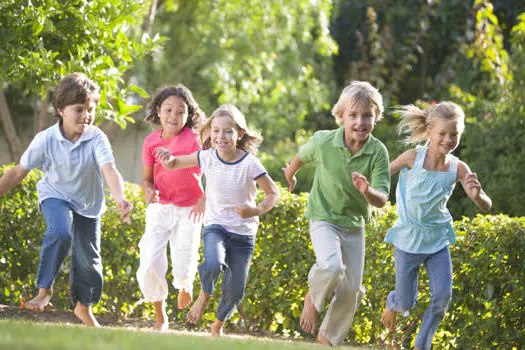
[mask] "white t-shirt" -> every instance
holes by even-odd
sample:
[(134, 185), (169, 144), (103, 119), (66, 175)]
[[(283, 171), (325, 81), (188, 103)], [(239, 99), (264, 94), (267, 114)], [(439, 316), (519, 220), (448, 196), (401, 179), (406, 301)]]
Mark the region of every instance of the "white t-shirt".
[(247, 218), (241, 218), (235, 211), (235, 206), (239, 204), (247, 204), (252, 206), (256, 205), (255, 199), (257, 191), (256, 184), (256, 179), (267, 174), (266, 170), (258, 159), (248, 152), (240, 159), (234, 162), (227, 162), (221, 159), (215, 149), (210, 149), (198, 152), (198, 157), (199, 165), (205, 174), (206, 180), (206, 209), (204, 219), (204, 225), (218, 224), (224, 227), (227, 231), (242, 235), (255, 235), (257, 231), (259, 220), (258, 216)]

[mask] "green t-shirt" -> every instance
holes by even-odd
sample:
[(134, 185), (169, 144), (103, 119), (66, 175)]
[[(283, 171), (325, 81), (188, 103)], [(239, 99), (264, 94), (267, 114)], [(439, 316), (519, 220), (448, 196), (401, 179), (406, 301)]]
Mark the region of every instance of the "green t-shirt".
[(358, 172), (366, 176), (372, 188), (388, 195), (390, 188), (389, 155), (387, 149), (381, 141), (370, 135), (362, 149), (353, 156), (344, 144), (344, 127), (338, 129), (329, 131), (319, 131), (314, 134), (307, 143), (299, 149), (299, 158), (304, 163), (313, 163), (315, 167), (315, 173), (306, 213), (307, 219), (319, 221), (326, 221), (342, 227), (363, 227), (370, 217), (370, 206), (362, 194), (353, 186), (351, 172)]

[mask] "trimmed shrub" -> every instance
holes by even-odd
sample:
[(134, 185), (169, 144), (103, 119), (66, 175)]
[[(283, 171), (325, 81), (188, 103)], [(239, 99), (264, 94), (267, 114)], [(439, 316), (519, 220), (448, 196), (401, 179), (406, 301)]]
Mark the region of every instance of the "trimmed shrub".
[[(451, 247), (454, 275), (453, 302), (435, 338), (435, 344), (444, 349), (520, 348), (525, 342), (525, 312), (523, 308), (525, 300), (525, 218), (510, 218), (504, 215), (492, 216), (479, 215), (471, 219), (467, 218), (454, 222), (459, 242)], [(273, 210), (262, 217), (244, 300), (228, 322), (230, 330), (240, 328), (251, 331), (269, 331), (292, 336), (301, 336), (299, 321), (304, 296), (307, 291), (307, 274), (315, 259), (310, 243), (308, 222), (303, 216), (307, 201), (307, 194), (295, 195), (280, 187), (281, 201)], [(398, 317), (400, 332), (386, 339), (380, 318), (386, 296), (394, 287), (394, 271), (393, 248), (382, 241), (385, 234), (397, 218), (392, 206), (374, 211), (373, 219), (367, 226), (366, 259), (363, 283), (368, 292), (358, 310), (347, 340), (364, 344), (390, 343), (407, 348), (412, 346), (421, 318), (430, 298), (426, 273), (421, 269), (419, 285), (419, 301), (408, 317)], [(41, 172), (33, 171), (21, 184), (0, 199), (0, 269), (0, 303), (16, 305), (36, 292), (34, 285), (44, 224), (38, 209), (35, 185), (41, 176)], [(102, 248), (105, 283), (102, 301), (94, 308), (97, 313), (110, 313), (125, 317), (129, 315), (151, 317), (151, 305), (138, 303), (141, 296), (135, 276), (139, 261), (138, 244), (144, 230), (144, 204), (140, 187), (126, 183), (126, 194), (134, 206), (131, 225), (122, 224), (112, 200), (108, 199), (108, 211), (103, 215)], [(68, 258), (54, 286), (56, 295), (53, 299), (57, 308), (70, 308), (68, 293)], [(172, 318), (185, 318), (186, 310), (180, 312), (176, 307), (176, 294), (172, 289), (168, 301), (168, 312)], [(214, 319), (217, 298), (213, 298), (203, 318), (204, 322)], [(194, 285), (195, 296), (200, 288), (198, 277)]]

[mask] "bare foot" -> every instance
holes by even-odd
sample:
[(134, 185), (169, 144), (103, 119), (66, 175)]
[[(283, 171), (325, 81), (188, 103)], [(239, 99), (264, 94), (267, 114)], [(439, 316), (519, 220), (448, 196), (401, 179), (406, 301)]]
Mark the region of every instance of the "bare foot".
[(153, 303), (156, 314), (156, 322), (153, 328), (162, 332), (167, 330), (169, 328), (169, 324), (168, 317), (165, 310), (165, 300), (161, 300)]
[(187, 315), (187, 321), (195, 325), (199, 323), (212, 295), (206, 294), (201, 288), (201, 290), (197, 299), (189, 311)]
[(319, 332), (317, 338), (318, 342), (323, 345), (327, 346), (332, 347), (332, 345), (330, 341), (321, 334), (321, 332)]
[(25, 305), (28, 309), (36, 311), (44, 311), (44, 308), (48, 305), (53, 294), (53, 290), (49, 289), (39, 288), (39, 292), (37, 296), (31, 300), (26, 303)]
[(390, 333), (395, 332), (397, 316), (397, 312), (388, 310), (385, 306), (385, 308), (381, 316), (381, 320), (383, 324), (388, 330)]
[(302, 329), (306, 332), (311, 334), (315, 334), (318, 315), (318, 313), (315, 307), (312, 302), (311, 297), (309, 293), (307, 293), (304, 300), (304, 305), (302, 313), (300, 319), (300, 325)]
[(211, 333), (212, 337), (219, 337), (223, 335), (223, 327), (225, 322), (223, 321), (215, 320), (211, 326)]
[(91, 307), (89, 306), (84, 305), (79, 302), (77, 302), (74, 311), (75, 316), (83, 322), (85, 326), (92, 327), (100, 327), (100, 325), (92, 313)]
[(179, 292), (178, 297), (178, 308), (179, 310), (184, 309), (191, 303), (192, 299), (192, 295), (185, 290), (183, 289), (182, 288)]

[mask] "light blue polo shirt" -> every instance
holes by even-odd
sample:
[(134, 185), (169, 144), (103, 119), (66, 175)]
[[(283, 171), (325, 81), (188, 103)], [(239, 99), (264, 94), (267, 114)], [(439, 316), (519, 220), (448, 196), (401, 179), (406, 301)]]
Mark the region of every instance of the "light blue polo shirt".
[(299, 151), (299, 158), (304, 163), (313, 163), (315, 167), (315, 173), (307, 210), (305, 216), (311, 220), (320, 221), (326, 221), (339, 226), (356, 228), (363, 227), (370, 218), (370, 206), (362, 194), (354, 187), (352, 179), (352, 172), (358, 172), (364, 175), (369, 182), (371, 187), (388, 195), (390, 188), (389, 156), (386, 148), (382, 142), (370, 135), (361, 150), (352, 155), (344, 144), (344, 127), (333, 130), (316, 132)]
[(101, 166), (105, 164), (114, 162), (111, 146), (107, 137), (100, 129), (94, 126), (87, 127), (79, 139), (74, 144), (63, 136), (58, 123), (37, 134), (21, 158), (20, 164), (25, 169), (29, 171), (35, 168), (41, 169), (45, 175), (37, 184), (38, 199), (40, 203), (48, 198), (54, 198), (61, 199), (70, 203), (72, 210), (83, 216), (94, 218), (102, 215), (106, 208), (104, 198), (104, 183)]

